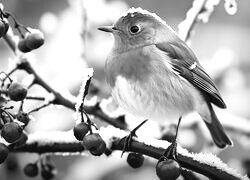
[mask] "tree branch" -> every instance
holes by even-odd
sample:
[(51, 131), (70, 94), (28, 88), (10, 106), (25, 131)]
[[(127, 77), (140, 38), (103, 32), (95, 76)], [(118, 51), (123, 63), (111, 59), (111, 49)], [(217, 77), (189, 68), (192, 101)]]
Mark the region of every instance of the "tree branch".
[(203, 9), (207, 1), (208, 0), (194, 0), (193, 3), (192, 7), (189, 10), (186, 15), (186, 19), (179, 24), (179, 31), (178, 33), (179, 35), (182, 40), (187, 42), (190, 38), (190, 33), (191, 35), (192, 30), (194, 27), (197, 20), (199, 14)]
[[(19, 56), (20, 59), (15, 68), (26, 71), (28, 74), (32, 74), (34, 77), (34, 83), (39, 85), (41, 86), (50, 93), (54, 94), (55, 98), (52, 102), (53, 104), (60, 105), (64, 106), (70, 109), (75, 110), (75, 105), (76, 103), (74, 99), (76, 98), (72, 96), (74, 98), (70, 99), (66, 98), (64, 95), (54, 89), (45, 81), (40, 77), (32, 66), (29, 62), (28, 58), (23, 53), (19, 52), (17, 53), (21, 54)], [(94, 115), (97, 117), (110, 124), (121, 129), (126, 129), (127, 125), (123, 122), (119, 121), (119, 118), (112, 118), (107, 114), (105, 114), (99, 106), (99, 104), (97, 104), (93, 106), (84, 106), (84, 109), (86, 113)], [(13, 39), (17, 39), (14, 34), (10, 33), (8, 33), (4, 38), (4, 39), (12, 50), (16, 53), (17, 49), (17, 44), (15, 40)]]
[[(11, 152), (22, 152), (37, 153), (41, 154), (46, 153), (54, 153), (58, 154), (65, 153), (80, 154), (85, 151), (80, 142), (74, 139), (73, 132), (44, 132), (42, 135), (41, 133), (35, 134), (30, 134), (27, 142), (24, 146), (16, 148), (11, 150)], [(246, 177), (241, 175), (234, 170), (230, 168), (218, 158), (211, 154), (194, 153), (190, 153), (186, 150), (178, 146), (177, 149), (177, 160), (182, 167), (199, 173), (213, 179), (230, 180), (236, 180), (249, 179)], [(169, 142), (165, 141), (157, 140), (146, 137), (139, 139), (133, 139), (131, 144), (130, 151), (140, 153), (153, 158), (158, 159), (161, 157), (165, 150), (170, 144)], [(121, 138), (124, 137), (125, 132), (111, 126), (106, 128), (102, 128), (99, 132), (105, 141), (108, 147), (114, 150), (118, 150), (122, 151), (124, 146), (125, 140)]]

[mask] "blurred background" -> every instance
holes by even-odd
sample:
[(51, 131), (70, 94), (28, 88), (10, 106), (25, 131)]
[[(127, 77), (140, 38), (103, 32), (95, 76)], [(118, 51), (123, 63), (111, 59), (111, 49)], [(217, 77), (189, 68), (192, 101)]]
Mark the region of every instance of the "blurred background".
[[(45, 35), (45, 45), (29, 54), (31, 60), (38, 73), (52, 86), (61, 91), (69, 90), (72, 94), (77, 95), (80, 87), (84, 68), (93, 67), (95, 71), (94, 77), (100, 84), (102, 97), (108, 97), (109, 90), (105, 83), (103, 67), (107, 56), (112, 46), (113, 40), (112, 36), (101, 32), (96, 29), (102, 25), (111, 25), (118, 19), (120, 15), (130, 7), (141, 7), (157, 14), (171, 26), (174, 30), (178, 31), (178, 24), (185, 19), (186, 13), (192, 5), (193, 0), (127, 0), (43, 0), (1, 0), (6, 11), (11, 12), (18, 21), (27, 26), (40, 29)], [(191, 46), (203, 66), (215, 81), (228, 107), (226, 111), (234, 114), (236, 118), (250, 119), (250, 55), (249, 51), (250, 43), (250, 1), (238, 1), (238, 12), (234, 15), (230, 15), (224, 10), (224, 0), (219, 3), (207, 24), (198, 23), (195, 27), (191, 37)], [(154, 168), (156, 161), (147, 158), (143, 167), (135, 171), (126, 164), (126, 156), (120, 159), (120, 154), (115, 154), (110, 158), (103, 157), (99, 158), (80, 156), (56, 156), (52, 157), (54, 163), (58, 170), (58, 174), (54, 179), (71, 180), (109, 180), (116, 179), (147, 180), (157, 179)], [(28, 131), (33, 132), (40, 130), (69, 130), (76, 124), (72, 116), (72, 111), (61, 107), (48, 107), (34, 114), (35, 120), (29, 124)], [(0, 180), (27, 179), (22, 172), (24, 166), (29, 162), (34, 162), (38, 155), (32, 154), (13, 154), (8, 157), (7, 163), (0, 165)], [(244, 143), (236, 141), (237, 137), (231, 137), (235, 142), (235, 146), (217, 154), (225, 162), (239, 171), (244, 172), (242, 162), (250, 158), (249, 151), (249, 145), (245, 148)], [(15, 56), (1, 38), (0, 43), (0, 71), (7, 71)], [(184, 133), (188, 133), (186, 137), (193, 137), (194, 141), (181, 140), (185, 147), (195, 152), (208, 151), (210, 149), (204, 149), (201, 144), (202, 140), (196, 136), (202, 133), (198, 129), (195, 135), (187, 129), (181, 136), (185, 137)], [(29, 80), (29, 76), (22, 72), (16, 72), (14, 78), (26, 84)], [(29, 93), (34, 95), (46, 93), (38, 87), (32, 87)], [(39, 106), (39, 101), (26, 104), (27, 109)]]

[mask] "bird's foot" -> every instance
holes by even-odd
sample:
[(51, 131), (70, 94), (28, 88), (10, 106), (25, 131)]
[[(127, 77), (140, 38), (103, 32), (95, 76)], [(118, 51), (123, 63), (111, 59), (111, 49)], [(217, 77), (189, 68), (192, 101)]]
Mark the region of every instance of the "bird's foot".
[(139, 125), (132, 130), (128, 136), (123, 137), (120, 141), (124, 141), (123, 140), (125, 141), (122, 151), (121, 157), (123, 156), (124, 152), (128, 151), (130, 148), (132, 142), (132, 138), (135, 137), (137, 137), (136, 132), (141, 126), (147, 122), (147, 120), (144, 120), (144, 121), (139, 124)]
[(176, 160), (177, 158), (177, 149), (176, 151), (177, 145), (177, 137), (180, 124), (182, 117), (183, 116), (181, 116), (178, 121), (178, 123), (176, 129), (176, 133), (174, 138), (170, 146), (166, 149), (164, 153), (160, 159), (172, 159)]

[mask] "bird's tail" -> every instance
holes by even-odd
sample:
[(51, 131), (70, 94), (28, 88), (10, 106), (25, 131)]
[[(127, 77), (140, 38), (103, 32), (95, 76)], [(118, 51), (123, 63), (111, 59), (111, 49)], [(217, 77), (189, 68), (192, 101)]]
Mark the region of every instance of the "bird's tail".
[(204, 115), (200, 114), (205, 122), (208, 128), (215, 143), (219, 148), (224, 148), (228, 145), (232, 145), (233, 144), (231, 140), (227, 135), (224, 128), (223, 127), (219, 121), (215, 113), (211, 104), (209, 103), (207, 103), (208, 107), (210, 112), (208, 113), (211, 115), (207, 116), (209, 115), (202, 116)]

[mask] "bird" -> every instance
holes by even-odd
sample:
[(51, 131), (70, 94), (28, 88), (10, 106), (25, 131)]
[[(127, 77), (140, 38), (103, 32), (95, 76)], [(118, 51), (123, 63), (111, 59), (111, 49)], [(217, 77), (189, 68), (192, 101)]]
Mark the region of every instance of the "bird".
[(105, 74), (107, 83), (111, 89), (111, 93), (115, 101), (127, 112), (139, 117), (160, 122), (175, 122), (179, 117), (187, 115), (193, 112), (197, 112), (206, 124), (214, 142), (220, 148), (224, 148), (232, 144), (230, 137), (226, 134), (225, 130), (219, 121), (213, 108), (212, 104), (224, 109), (226, 105), (221, 96), (214, 82), (201, 65), (193, 51), (177, 34), (167, 23), (154, 13), (148, 11), (139, 7), (137, 8), (131, 8), (127, 11), (111, 26), (104, 26), (97, 28), (102, 31), (112, 33), (114, 40), (113, 46), (106, 60), (105, 67)]

